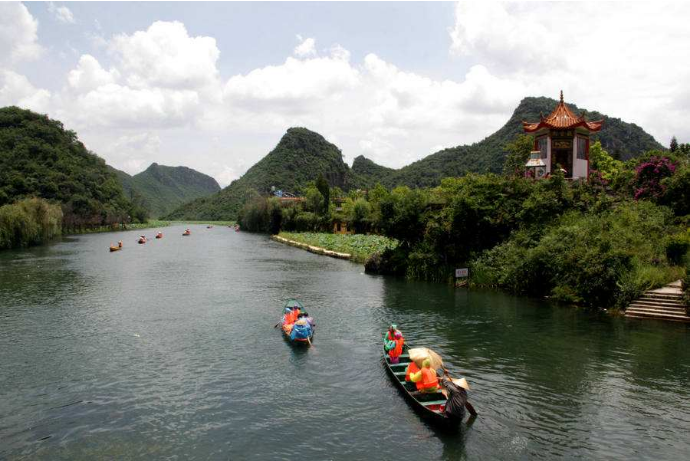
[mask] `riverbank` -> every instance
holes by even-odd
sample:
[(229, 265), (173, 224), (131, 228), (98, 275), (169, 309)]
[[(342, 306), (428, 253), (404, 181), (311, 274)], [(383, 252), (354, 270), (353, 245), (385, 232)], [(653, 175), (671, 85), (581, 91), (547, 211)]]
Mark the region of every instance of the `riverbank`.
[(349, 259), (358, 263), (364, 263), (372, 254), (394, 248), (398, 245), (396, 240), (386, 237), (377, 235), (349, 234), (307, 233), (280, 232), (277, 236), (271, 236), (274, 240), (305, 249), (314, 253), (344, 259)]

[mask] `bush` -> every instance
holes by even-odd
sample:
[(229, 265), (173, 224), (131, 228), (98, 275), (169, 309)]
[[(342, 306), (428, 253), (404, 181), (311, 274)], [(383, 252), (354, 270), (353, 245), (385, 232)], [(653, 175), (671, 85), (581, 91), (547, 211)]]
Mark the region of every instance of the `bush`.
[(690, 230), (686, 231), (688, 232), (675, 234), (668, 237), (667, 236), (665, 248), (666, 257), (670, 263), (679, 266), (683, 264), (690, 248)]
[(19, 201), (13, 204), (0, 207), (0, 249), (23, 247), (40, 244), (61, 234), (62, 218), (62, 211), (59, 205), (54, 205), (43, 199), (33, 198)]

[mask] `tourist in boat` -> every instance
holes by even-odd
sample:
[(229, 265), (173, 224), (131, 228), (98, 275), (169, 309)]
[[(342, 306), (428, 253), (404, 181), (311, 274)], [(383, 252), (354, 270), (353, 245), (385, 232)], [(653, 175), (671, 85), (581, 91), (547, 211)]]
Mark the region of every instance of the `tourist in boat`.
[(384, 336), (384, 347), (388, 342), (396, 340), (395, 339), (395, 337), (396, 333), (400, 334), (402, 338), (402, 333), (398, 330), (397, 329), (397, 325), (395, 324), (391, 324), (389, 328), (389, 329)]
[(122, 248), (123, 246), (123, 245), (122, 241), (118, 241), (118, 248)]
[(413, 361), (411, 361), (406, 369), (405, 380), (407, 382), (411, 382), (411, 375), (419, 372), (420, 370), (416, 363)]
[(401, 333), (397, 330), (394, 335), (394, 339), (386, 343), (385, 348), (388, 353), (391, 364), (395, 364), (399, 363), (399, 359), (403, 349), (404, 340)]
[(422, 368), (419, 372), (410, 375), (411, 381), (415, 383), (418, 391), (423, 392), (428, 392), (430, 393), (439, 391), (439, 384), (436, 371), (431, 368), (431, 362), (428, 358), (423, 361)]

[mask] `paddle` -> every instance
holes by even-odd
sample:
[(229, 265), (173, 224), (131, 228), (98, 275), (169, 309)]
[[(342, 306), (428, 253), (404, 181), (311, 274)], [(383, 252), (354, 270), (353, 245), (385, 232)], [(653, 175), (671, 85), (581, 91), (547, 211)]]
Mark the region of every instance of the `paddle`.
[[(476, 417), (478, 414), (474, 407), (472, 405), (469, 401), (465, 401), (465, 408), (467, 409), (471, 416)], [(445, 376), (452, 381), (452, 379), (449, 374), (448, 370), (443, 366), (442, 367)]]

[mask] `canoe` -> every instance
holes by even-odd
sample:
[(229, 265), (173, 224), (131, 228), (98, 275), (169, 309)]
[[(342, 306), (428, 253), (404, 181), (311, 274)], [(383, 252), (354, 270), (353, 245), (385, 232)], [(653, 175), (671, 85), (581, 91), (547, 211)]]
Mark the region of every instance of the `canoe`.
[(163, 235), (162, 233), (158, 233), (155, 237), (156, 239), (160, 239), (164, 236)]
[(110, 252), (113, 252), (121, 250), (123, 248), (116, 246), (110, 246)]
[(407, 367), (411, 361), (409, 355), (409, 346), (406, 341), (398, 364), (391, 364), (387, 352), (383, 350), (383, 360), (389, 375), (396, 386), (417, 413), (431, 423), (447, 428), (457, 428), (463, 419), (446, 415), (444, 411), (448, 399), (442, 392), (430, 393), (421, 393), (417, 392), (415, 383), (405, 382), (405, 376)]
[(191, 234), (191, 232), (185, 232), (181, 235), (186, 236), (192, 235)]
[(144, 244), (146, 243), (146, 239), (143, 239), (141, 237), (138, 241), (139, 244)]
[(280, 323), (284, 338), (292, 344), (299, 345), (310, 346), (313, 339), (315, 330), (314, 325), (311, 325), (311, 334), (306, 338), (292, 338), (291, 332), (295, 325), (286, 321), (285, 313), (287, 308), (299, 308), (301, 312), (305, 312), (304, 306), (298, 301), (294, 299), (289, 299), (285, 304), (282, 313), (281, 321)]

